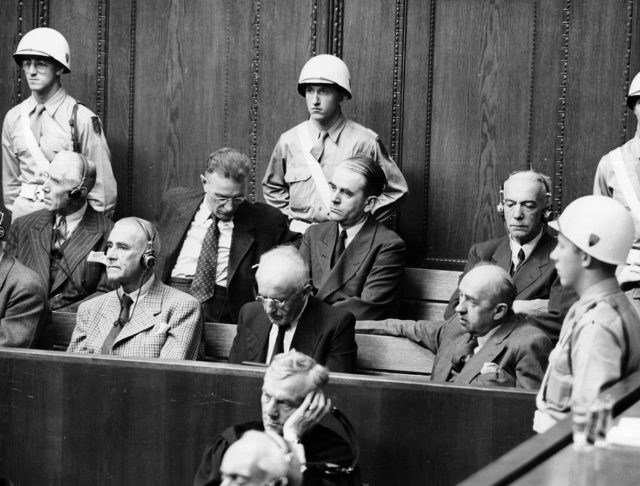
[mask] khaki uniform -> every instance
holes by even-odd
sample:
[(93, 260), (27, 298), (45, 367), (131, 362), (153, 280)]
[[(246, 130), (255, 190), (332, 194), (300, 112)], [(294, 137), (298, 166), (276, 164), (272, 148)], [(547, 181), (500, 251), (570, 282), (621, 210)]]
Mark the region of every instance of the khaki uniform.
[[(263, 191), (266, 202), (282, 211), (287, 217), (312, 223), (329, 220), (328, 209), (323, 204), (306, 161), (301, 144), (295, 127), (282, 134), (273, 152), (263, 180)], [(387, 178), (387, 185), (374, 210), (377, 220), (383, 220), (393, 212), (394, 206), (408, 191), (406, 180), (395, 163), (390, 157), (380, 139), (375, 133), (359, 124), (342, 116), (328, 132), (320, 162), (325, 177), (329, 180), (338, 164), (346, 159), (356, 155), (363, 155), (369, 157), (380, 164)], [(319, 131), (309, 120), (300, 125), (306, 125), (313, 141), (318, 139)]]
[(593, 285), (571, 308), (565, 318), (558, 343), (549, 358), (549, 363), (537, 399), (537, 409), (534, 430), (542, 432), (569, 413), (572, 403), (590, 403), (603, 391), (640, 368), (640, 317), (620, 288), (616, 280), (612, 278)]
[[(2, 132), (2, 163), (3, 167), (2, 180), (5, 207), (13, 213), (13, 219), (40, 209), (44, 208), (37, 185), (44, 183), (40, 167), (29, 150), (22, 131), (21, 114), (23, 105), (26, 104), (31, 117), (35, 116), (36, 98), (30, 97), (10, 110), (5, 117)], [(117, 193), (117, 188), (110, 161), (110, 153), (99, 118), (90, 110), (82, 105), (78, 105), (77, 116), (79, 140), (82, 154), (96, 164), (96, 184), (88, 196), (89, 203), (97, 211), (111, 214), (115, 208)], [(39, 141), (41, 151), (50, 162), (58, 152), (65, 150), (73, 151), (71, 127), (69, 123), (76, 101), (61, 87), (45, 105), (45, 109), (42, 114), (42, 135)]]

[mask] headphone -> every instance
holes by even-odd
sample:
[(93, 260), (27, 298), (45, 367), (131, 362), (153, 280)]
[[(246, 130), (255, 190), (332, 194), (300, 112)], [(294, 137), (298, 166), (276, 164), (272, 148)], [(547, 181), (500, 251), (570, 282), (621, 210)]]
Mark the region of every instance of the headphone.
[(88, 169), (88, 163), (85, 156), (79, 152), (78, 155), (82, 161), (83, 170), (81, 180), (79, 184), (74, 188), (69, 191), (69, 198), (72, 200), (77, 200), (82, 197), (82, 193), (83, 185), (85, 181), (87, 175)]
[[(542, 184), (545, 191), (546, 202), (546, 206), (542, 216), (543, 221), (546, 223), (549, 221), (553, 220), (554, 216), (552, 208), (552, 196), (549, 185), (546, 179), (540, 173), (530, 170), (525, 171), (516, 171), (511, 173), (505, 182), (509, 180), (512, 176), (523, 173), (530, 173), (535, 176), (536, 180)], [(505, 207), (504, 196), (504, 184), (501, 184), (499, 192), (499, 202), (496, 207), (497, 213), (504, 218)]]
[(147, 239), (146, 249), (145, 249), (140, 258), (140, 262), (143, 267), (148, 270), (152, 268), (157, 263), (157, 259), (153, 245), (155, 240), (156, 233), (154, 229), (154, 235), (150, 236), (145, 226), (139, 218), (135, 218), (136, 221), (142, 229)]

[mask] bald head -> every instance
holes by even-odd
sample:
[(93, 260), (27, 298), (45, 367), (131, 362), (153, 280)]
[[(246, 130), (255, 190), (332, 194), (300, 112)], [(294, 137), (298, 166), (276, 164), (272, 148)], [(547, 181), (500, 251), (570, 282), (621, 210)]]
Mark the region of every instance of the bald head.
[(84, 205), (88, 194), (94, 186), (96, 178), (96, 169), (95, 164), (82, 155), (71, 151), (61, 151), (55, 155), (49, 167), (46, 180), (43, 186), (44, 204), (48, 210), (68, 214), (75, 211)]

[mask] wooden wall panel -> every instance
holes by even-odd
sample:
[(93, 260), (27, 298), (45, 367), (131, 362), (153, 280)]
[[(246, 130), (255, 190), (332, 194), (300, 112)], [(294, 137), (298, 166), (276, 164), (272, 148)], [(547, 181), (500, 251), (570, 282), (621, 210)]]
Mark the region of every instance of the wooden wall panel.
[(469, 1), (439, 2), (437, 7), (434, 70), (431, 169), (427, 242), (428, 256), (462, 258), (472, 243), (500, 235), (500, 220), (494, 208), (498, 197), (497, 188), (510, 171), (526, 168), (529, 77), (532, 4), (526, 1)]

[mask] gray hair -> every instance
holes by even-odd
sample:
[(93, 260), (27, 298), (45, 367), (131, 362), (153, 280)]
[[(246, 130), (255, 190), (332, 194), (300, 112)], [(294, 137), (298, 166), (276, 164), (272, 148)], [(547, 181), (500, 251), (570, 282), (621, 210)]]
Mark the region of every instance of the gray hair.
[(289, 273), (291, 285), (298, 289), (304, 288), (309, 282), (309, 268), (307, 263), (302, 257), (298, 250), (293, 245), (280, 245), (266, 252), (261, 256), (256, 274), (256, 281), (275, 272), (282, 272), (285, 268)]
[(268, 368), (266, 373), (273, 375), (280, 379), (285, 379), (293, 375), (306, 375), (309, 383), (313, 390), (323, 390), (329, 380), (329, 371), (326, 367), (319, 364), (312, 358), (291, 348), (288, 352), (274, 356)]
[(205, 171), (207, 173), (217, 173), (221, 175), (225, 178), (229, 178), (237, 182), (245, 182), (251, 165), (248, 157), (234, 148), (224, 147), (210, 154), (207, 161)]

